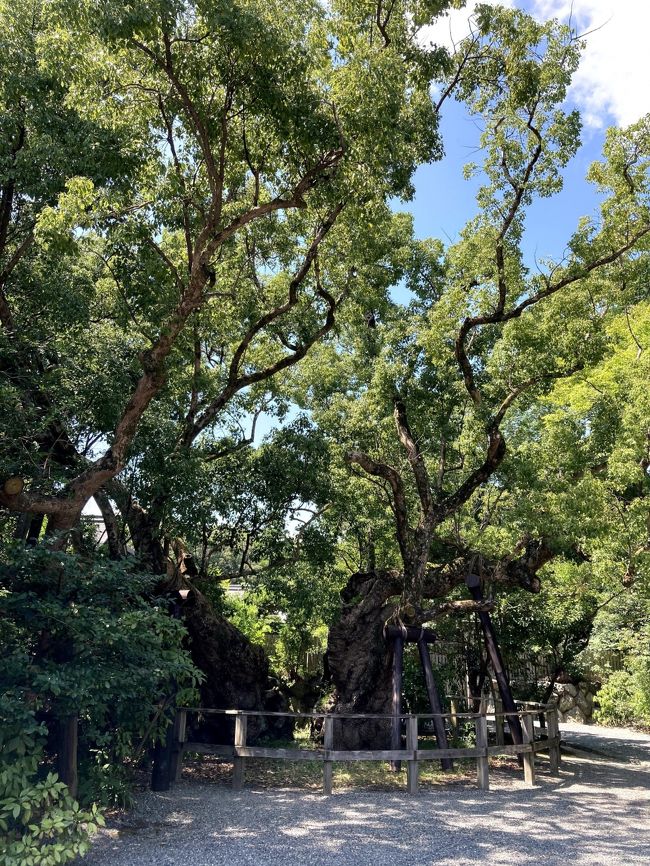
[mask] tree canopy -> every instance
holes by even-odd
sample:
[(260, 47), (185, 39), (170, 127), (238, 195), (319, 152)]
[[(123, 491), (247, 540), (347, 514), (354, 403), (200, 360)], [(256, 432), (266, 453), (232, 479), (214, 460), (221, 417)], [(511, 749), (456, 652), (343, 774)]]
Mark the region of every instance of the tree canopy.
[[(11, 743), (33, 757), (10, 780), (0, 827), (31, 851), (48, 833), (21, 842), (35, 806), (20, 800), (50, 739), (80, 723), (81, 800), (127, 796), (123, 779), (107, 779), (100, 768), (141, 758), (150, 740), (164, 735), (170, 691), (199, 688), (214, 698), (233, 643), (261, 677), (254, 694), (270, 693), (268, 663), (231, 624), (268, 650), (286, 688), (305, 678), (336, 628), (388, 622), (435, 623), (440, 632), (463, 633), (477, 606), (464, 593), (467, 574), (478, 573), (507, 651), (550, 660), (552, 684), (561, 673), (599, 677), (607, 719), (650, 720), (650, 665), (648, 661), (650, 405), (648, 390), (650, 194), (650, 118), (608, 131), (602, 156), (586, 174), (600, 195), (600, 213), (584, 215), (553, 259), (531, 263), (523, 247), (530, 207), (562, 190), (564, 169), (580, 149), (581, 122), (566, 100), (582, 41), (558, 21), (540, 23), (521, 11), (478, 5), (470, 34), (451, 50), (427, 42), (425, 28), (455, 4), (451, 0), (227, 2), (53, 0), (17, 6), (0, 0), (0, 538), (0, 617), (3, 621), (2, 712), (13, 732), (27, 719), (28, 741)], [(444, 157), (439, 119), (451, 98), (462, 104), (479, 129), (475, 161), (465, 172), (478, 181), (476, 208), (456, 241), (417, 237), (408, 208), (418, 167)], [(170, 616), (170, 592), (191, 585), (197, 600), (181, 624)], [(101, 511), (105, 542), (99, 542), (81, 514), (92, 499)], [(231, 580), (245, 589), (239, 601), (223, 591)], [(71, 823), (70, 851), (84, 848)], [(336, 683), (336, 652), (329, 652), (330, 675)]]

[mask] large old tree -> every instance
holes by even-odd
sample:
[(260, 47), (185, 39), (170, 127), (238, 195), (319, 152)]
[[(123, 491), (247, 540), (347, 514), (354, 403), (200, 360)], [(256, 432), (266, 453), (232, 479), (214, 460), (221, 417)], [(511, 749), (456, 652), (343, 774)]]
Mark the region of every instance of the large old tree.
[[(460, 597), (432, 609), (428, 599), (449, 596), (471, 571), (478, 571), (490, 586), (511, 585), (539, 592), (538, 570), (559, 552), (576, 557), (575, 540), (544, 530), (533, 519), (519, 524), (519, 536), (509, 533), (496, 544), (486, 546), (480, 532), (467, 531), (465, 516), (471, 508), (485, 528), (491, 522), (496, 505), (508, 484), (507, 439), (523, 425), (531, 409), (557, 382), (598, 361), (606, 350), (608, 317), (626, 308), (630, 283), (642, 288), (650, 220), (648, 209), (648, 120), (609, 136), (603, 161), (590, 170), (603, 195), (600, 219), (583, 223), (569, 241), (563, 259), (530, 270), (521, 251), (525, 212), (536, 197), (550, 195), (561, 187), (561, 168), (578, 148), (579, 118), (560, 109), (578, 54), (571, 33), (555, 24), (539, 25), (520, 13), (483, 10), (478, 25), (482, 30), (475, 78), (461, 89), (470, 111), (481, 119), (484, 183), (477, 196), (481, 210), (452, 247), (424, 243), (410, 283), (417, 297), (406, 312), (397, 310), (366, 344), (367, 362), (340, 363), (340, 393), (330, 393), (315, 412), (346, 446), (345, 457), (353, 472), (373, 482), (371, 497), (388, 507), (399, 552), (378, 559), (371, 521), (361, 518), (362, 572), (351, 577), (344, 591), (341, 620), (331, 629), (327, 656), (339, 710), (390, 710), (390, 651), (382, 636), (385, 623), (421, 625), (455, 609), (465, 612), (473, 603)], [(350, 733), (352, 747), (373, 732)]]
[[(13, 513), (47, 514), (52, 532), (74, 526), (85, 503), (125, 469), (138, 433), (157, 399), (175, 395), (174, 454), (210, 437), (229, 403), (301, 359), (332, 327), (345, 297), (364, 298), (364, 267), (383, 254), (361, 237), (367, 223), (391, 221), (384, 204), (390, 196), (408, 195), (414, 167), (439, 155), (436, 103), (429, 96), (429, 79), (447, 61), (444, 52), (419, 48), (416, 39), (420, 14), (402, 4), (383, 20), (336, 5), (327, 11), (318, 4), (232, 4), (227, 9), (151, 3), (126, 12), (120, 4), (58, 4), (47, 13), (7, 13), (13, 59), (2, 105), (7, 118), (2, 186), (1, 303), (4, 349), (17, 373), (7, 381), (26, 435), (14, 438), (4, 457), (4, 472), (26, 479), (23, 490), (10, 486), (0, 493), (0, 503)], [(68, 287), (64, 294), (47, 269), (48, 255), (55, 258)], [(29, 411), (46, 399), (51, 409), (39, 427)]]
[[(173, 499), (191, 478), (200, 484), (203, 467), (247, 444), (232, 432), (277, 398), (274, 381), (332, 331), (340, 315), (361, 318), (403, 273), (391, 249), (396, 231), (388, 200), (411, 195), (410, 179), (417, 165), (441, 155), (437, 116), (449, 90), (433, 100), (429, 84), (451, 61), (444, 50), (419, 45), (418, 29), (449, 4), (399, 3), (387, 11), (373, 5), (246, 2), (225, 5), (153, 2), (132, 7), (90, 1), (24, 9), (2, 7), (5, 56), (2, 83), (3, 134), (0, 170), (0, 348), (4, 373), (0, 505), (16, 518), (15, 537), (35, 542), (46, 524), (49, 545), (65, 547), (86, 503), (95, 496), (106, 522), (111, 556), (120, 557), (129, 543), (149, 569), (177, 580), (187, 565), (176, 553), (179, 517)], [(222, 639), (228, 628), (198, 594), (188, 617), (197, 661), (209, 660), (209, 699), (258, 705), (266, 686), (266, 663), (245, 641)], [(212, 521), (220, 521), (218, 503), (208, 507)]]
[[(492, 583), (538, 590), (540, 567), (576, 545), (525, 514), (487, 544), (485, 528), (501, 520), (505, 489), (524, 489), (527, 477), (509, 464), (505, 442), (518, 442), (556, 382), (600, 361), (607, 347), (609, 315), (627, 315), (630, 285), (640, 286), (648, 232), (648, 123), (611, 133), (604, 161), (591, 170), (604, 195), (601, 218), (581, 225), (562, 258), (533, 271), (520, 249), (530, 202), (559, 190), (562, 169), (578, 147), (579, 119), (560, 108), (578, 57), (578, 44), (566, 27), (538, 24), (521, 13), (481, 8), (474, 32), (453, 55), (424, 44), (419, 30), (450, 3), (246, 2), (223, 4), (149, 2), (131, 5), (60, 0), (42, 12), (3, 8), (2, 139), (0, 143), (0, 361), (2, 365), (0, 501), (17, 539), (32, 542), (47, 528), (49, 545), (66, 545), (88, 499), (95, 497), (107, 526), (111, 557), (120, 558), (128, 545), (158, 574), (206, 587), (216, 577), (281, 578), (289, 588), (316, 545), (340, 551), (354, 539), (361, 560), (343, 593), (343, 614), (331, 632), (328, 658), (340, 709), (386, 710), (389, 654), (381, 636), (386, 621), (422, 623), (459, 606), (464, 575), (477, 564)], [(390, 210), (396, 198), (409, 198), (414, 169), (442, 155), (437, 116), (452, 92), (462, 98), (484, 129), (479, 212), (454, 245), (414, 241), (410, 221)], [(187, 612), (196, 661), (209, 671), (205, 699), (257, 707), (267, 689), (267, 662), (197, 593)], [(260, 414), (283, 416), (294, 402), (309, 408), (322, 433), (288, 431), (255, 457), (247, 453)], [(389, 289), (402, 284), (415, 295), (408, 308), (390, 302)], [(529, 477), (545, 474), (537, 462)]]

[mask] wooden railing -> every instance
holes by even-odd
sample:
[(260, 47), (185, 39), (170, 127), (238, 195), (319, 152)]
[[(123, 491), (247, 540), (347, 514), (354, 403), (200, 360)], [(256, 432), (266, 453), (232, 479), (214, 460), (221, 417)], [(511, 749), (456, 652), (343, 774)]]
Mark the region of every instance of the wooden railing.
[[(323, 763), (323, 789), (325, 794), (332, 794), (332, 771), (334, 762), (362, 761), (405, 761), (407, 765), (407, 792), (417, 794), (419, 762), (445, 759), (476, 760), (477, 786), (484, 790), (489, 790), (489, 757), (496, 755), (522, 755), (525, 783), (535, 785), (535, 756), (542, 751), (548, 751), (551, 775), (558, 775), (560, 760), (560, 741), (557, 710), (555, 705), (518, 704), (517, 716), (521, 719), (524, 743), (518, 745), (504, 743), (504, 719), (514, 714), (480, 712), (476, 713), (406, 714), (400, 716), (406, 727), (406, 748), (400, 749), (355, 751), (334, 749), (334, 722), (344, 723), (348, 719), (395, 719), (392, 715), (368, 714), (291, 713), (193, 708), (182, 708), (177, 711), (174, 728), (172, 763), (172, 780), (179, 780), (185, 752), (205, 753), (233, 759), (233, 788), (240, 791), (244, 784), (246, 760), (250, 758), (268, 758), (293, 761), (315, 761)], [(323, 747), (316, 749), (282, 748), (247, 745), (247, 725), (249, 716), (280, 717), (298, 719), (323, 719)], [(418, 721), (440, 717), (453, 728), (464, 722), (474, 724), (476, 745), (468, 748), (419, 749)], [(234, 744), (213, 744), (187, 741), (187, 714), (218, 714), (235, 717)], [(545, 718), (545, 735), (535, 739), (534, 717), (541, 715)], [(494, 720), (496, 743), (489, 744), (489, 719)]]

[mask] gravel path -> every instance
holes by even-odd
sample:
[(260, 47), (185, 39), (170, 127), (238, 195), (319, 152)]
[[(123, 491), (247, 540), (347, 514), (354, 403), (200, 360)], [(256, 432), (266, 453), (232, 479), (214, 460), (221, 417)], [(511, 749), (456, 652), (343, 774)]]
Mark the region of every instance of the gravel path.
[(490, 775), (492, 790), (483, 793), (465, 782), (453, 782), (414, 797), (399, 793), (349, 791), (328, 796), (286, 789), (248, 789), (235, 795), (228, 786), (182, 783), (166, 794), (142, 793), (135, 809), (124, 821), (102, 832), (82, 866), (277, 866), (429, 866), (538, 866), (647, 866), (650, 862), (650, 736), (622, 729), (563, 724), (562, 735), (572, 746), (586, 745), (592, 750), (564, 757), (560, 779), (549, 777), (543, 761), (536, 789), (525, 788), (519, 773), (500, 769)]
[(650, 762), (650, 735), (624, 728), (604, 727), (574, 723), (560, 724), (563, 740), (569, 744), (595, 752), (623, 763), (629, 763)]
[(411, 798), (402, 793), (356, 792), (336, 793), (331, 797), (291, 790), (249, 790), (236, 794), (223, 785), (181, 784), (168, 794), (143, 794), (124, 825), (105, 831), (83, 862), (84, 866), (249, 866), (385, 866), (424, 866), (431, 863), (440, 866), (567, 866), (647, 866), (650, 862), (650, 762), (571, 755), (563, 760), (560, 779), (551, 779), (542, 768), (536, 789), (526, 789), (517, 774), (495, 773), (489, 793), (458, 782)]

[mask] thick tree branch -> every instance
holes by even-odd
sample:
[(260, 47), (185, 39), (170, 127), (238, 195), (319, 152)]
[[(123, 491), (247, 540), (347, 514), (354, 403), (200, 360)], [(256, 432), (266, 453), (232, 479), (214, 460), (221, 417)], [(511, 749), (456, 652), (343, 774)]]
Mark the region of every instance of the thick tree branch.
[[(123, 468), (128, 450), (143, 414), (163, 386), (165, 379), (165, 363), (188, 319), (204, 303), (204, 289), (208, 278), (204, 264), (214, 253), (218, 247), (245, 225), (280, 209), (306, 206), (303, 196), (323, 178), (323, 172), (334, 167), (343, 153), (339, 150), (327, 154), (298, 180), (289, 198), (278, 198), (243, 213), (212, 238), (204, 254), (195, 258), (189, 282), (175, 310), (161, 328), (159, 335), (153, 344), (141, 357), (143, 372), (128, 400), (114, 431), (111, 446), (101, 457), (68, 483), (61, 493), (49, 496), (29, 491), (8, 499), (0, 494), (0, 504), (14, 511), (29, 511), (58, 515), (53, 525), (57, 529), (66, 529), (74, 525), (85, 502)], [(309, 346), (304, 346), (293, 356), (288, 356), (262, 371), (239, 378), (234, 386), (224, 391), (222, 405), (235, 393), (248, 385), (269, 377), (305, 356)], [(334, 326), (334, 310), (330, 304), (325, 324), (313, 336), (310, 345)]]
[(399, 545), (404, 555), (408, 552), (411, 530), (409, 526), (407, 502), (403, 480), (399, 472), (391, 466), (374, 460), (364, 452), (356, 450), (346, 452), (345, 458), (347, 462), (356, 464), (370, 475), (382, 478), (388, 482), (392, 491), (393, 503)]
[(433, 505), (430, 482), (425, 462), (418, 446), (411, 432), (408, 422), (405, 405), (402, 399), (397, 397), (394, 402), (394, 418), (399, 438), (406, 451), (413, 473), (422, 509), (422, 515), (423, 521), (430, 517)]
[(418, 613), (418, 620), (424, 623), (441, 616), (453, 614), (460, 615), (465, 615), (469, 613), (488, 612), (494, 608), (495, 604), (494, 599), (485, 599), (479, 602), (469, 599), (449, 601), (438, 605), (434, 608), (424, 610)]

